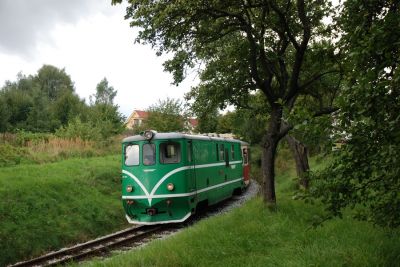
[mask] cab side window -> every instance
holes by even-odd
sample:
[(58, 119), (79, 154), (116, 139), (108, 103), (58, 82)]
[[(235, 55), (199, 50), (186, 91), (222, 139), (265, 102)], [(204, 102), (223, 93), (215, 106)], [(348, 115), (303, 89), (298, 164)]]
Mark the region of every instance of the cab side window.
[(220, 161), (224, 161), (225, 159), (225, 148), (224, 144), (220, 144), (219, 147), (219, 159)]
[(160, 162), (163, 164), (168, 164), (179, 163), (181, 159), (181, 151), (180, 144), (175, 142), (167, 142), (169, 143), (164, 143), (160, 144)]

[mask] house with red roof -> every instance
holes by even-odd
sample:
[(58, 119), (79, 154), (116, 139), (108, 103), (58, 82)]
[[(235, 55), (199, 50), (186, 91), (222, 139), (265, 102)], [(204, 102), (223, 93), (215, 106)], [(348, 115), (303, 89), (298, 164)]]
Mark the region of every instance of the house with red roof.
[(136, 126), (138, 126), (142, 125), (143, 121), (147, 119), (148, 117), (148, 112), (140, 110), (134, 110), (131, 115), (127, 119), (125, 124), (127, 129), (132, 129)]
[[(140, 110), (134, 110), (132, 113), (125, 122), (126, 128), (131, 129), (142, 125), (144, 121), (148, 119), (148, 112)], [(198, 124), (198, 120), (194, 118), (188, 118), (186, 122), (185, 123), (185, 127), (189, 133), (193, 133), (195, 130)]]
[(198, 120), (194, 118), (188, 118), (186, 122), (185, 123), (185, 127), (188, 131), (189, 133), (193, 133), (195, 131), (198, 124)]

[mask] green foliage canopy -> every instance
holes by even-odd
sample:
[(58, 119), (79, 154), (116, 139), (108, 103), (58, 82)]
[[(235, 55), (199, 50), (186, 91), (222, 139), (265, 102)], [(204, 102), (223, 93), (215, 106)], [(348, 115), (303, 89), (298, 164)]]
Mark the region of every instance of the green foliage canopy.
[(0, 91), (0, 102), (3, 102), (8, 113), (0, 114), (2, 123), (1, 132), (10, 131), (16, 131), (19, 129), (36, 132), (54, 132), (59, 126), (67, 124), (68, 119), (73, 117), (80, 113), (81, 107), (85, 105), (74, 92), (73, 84), (70, 77), (63, 68), (62, 70), (50, 65), (43, 65), (38, 71), (36, 75), (25, 76), (20, 73), (17, 76), (17, 80), (13, 82), (7, 81)]
[(373, 0), (369, 1), (354, 0), (344, 2), (340, 24), (344, 34), (341, 43), (346, 53), (346, 85), (340, 100), (340, 112), (337, 118), (338, 126), (348, 139), (342, 150), (337, 151), (332, 164), (315, 178), (315, 185), (313, 195), (321, 199), (326, 205), (330, 215), (340, 216), (344, 208), (349, 207), (355, 208), (358, 218), (372, 221), (380, 226), (400, 227), (400, 92), (400, 75), (399, 71), (400, 53), (400, 9), (398, 1)]
[(74, 91), (73, 83), (69, 75), (62, 69), (49, 65), (45, 65), (38, 70), (37, 74), (27, 76), (20, 74), (17, 75), (17, 80), (13, 82), (7, 81), (0, 91), (0, 132), (17, 132), (21, 130), (33, 132), (57, 132), (58, 135), (70, 138), (81, 137), (82, 139), (105, 140), (111, 136), (122, 132), (124, 119), (118, 110), (118, 106), (112, 103), (117, 93), (111, 85), (110, 87), (105, 77), (97, 86), (92, 105), (88, 106), (85, 101), (80, 99)]
[(95, 104), (102, 104), (113, 105), (114, 103), (113, 104), (114, 99), (117, 94), (117, 91), (111, 86), (109, 86), (108, 81), (105, 77), (97, 84), (96, 89), (96, 93), (89, 98), (91, 98), (91, 102)]
[(40, 91), (47, 95), (50, 100), (54, 100), (58, 98), (60, 94), (61, 94), (65, 91), (73, 92), (74, 88), (73, 83), (70, 77), (65, 71), (65, 69), (58, 69), (57, 67), (50, 65), (43, 65), (38, 71), (37, 75), (33, 76), (33, 81)]

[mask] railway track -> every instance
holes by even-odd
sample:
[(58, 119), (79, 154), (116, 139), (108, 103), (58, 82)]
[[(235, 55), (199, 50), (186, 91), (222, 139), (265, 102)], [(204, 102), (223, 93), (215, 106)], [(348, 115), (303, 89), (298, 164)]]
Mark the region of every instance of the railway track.
[(100, 255), (113, 249), (126, 246), (133, 247), (139, 245), (144, 239), (167, 229), (167, 227), (162, 225), (157, 225), (153, 226), (137, 226), (124, 230), (84, 243), (71, 247), (62, 249), (58, 251), (52, 252), (37, 258), (35, 258), (27, 261), (19, 262), (9, 267), (32, 266), (52, 266), (61, 265), (68, 262), (81, 260), (93, 256)]
[(184, 222), (176, 224), (146, 225), (147, 226), (136, 226), (90, 241), (57, 251), (49, 253), (40, 257), (10, 265), (10, 267), (29, 266), (58, 266), (69, 262), (83, 260), (95, 256), (102, 255), (114, 249), (127, 247), (132, 248), (136, 247), (144, 242), (145, 239), (156, 235), (156, 234), (179, 231), (179, 230), (192, 225), (203, 219), (220, 213), (225, 212), (241, 203), (243, 203), (251, 197), (255, 196), (259, 189), (259, 185), (255, 182), (253, 182), (242, 196), (234, 196), (216, 205), (211, 206), (204, 210), (201, 210)]

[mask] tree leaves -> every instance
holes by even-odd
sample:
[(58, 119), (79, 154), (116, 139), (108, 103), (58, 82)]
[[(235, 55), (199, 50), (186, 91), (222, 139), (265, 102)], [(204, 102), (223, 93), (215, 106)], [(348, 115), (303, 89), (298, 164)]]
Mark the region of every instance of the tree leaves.
[(346, 83), (339, 102), (341, 108), (337, 118), (340, 128), (348, 137), (346, 146), (335, 154), (332, 164), (325, 170), (314, 177), (315, 189), (312, 195), (321, 199), (327, 206), (327, 210), (334, 215), (339, 215), (347, 207), (354, 208), (355, 216), (360, 219), (371, 221), (378, 225), (395, 228), (400, 226), (400, 157), (400, 144), (399, 140), (400, 132), (400, 84), (397, 78), (399, 74), (400, 50), (399, 43), (400, 35), (397, 29), (400, 24), (399, 7), (397, 1), (391, 1), (371, 0), (373, 1), (348, 1), (344, 3), (343, 15), (340, 21), (344, 33), (341, 43), (348, 52), (346, 56)]
[[(112, 86), (109, 86), (106, 77), (97, 85), (96, 92), (93, 96), (92, 105), (88, 106), (85, 101), (80, 99), (74, 91), (73, 83), (69, 75), (62, 69), (49, 65), (44, 65), (38, 70), (37, 74), (27, 76), (20, 74), (17, 75), (17, 81), (13, 82), (6, 82), (0, 92), (0, 132), (23, 130), (35, 132), (54, 132), (59, 128), (59, 132), (68, 131), (68, 134), (82, 132), (83, 138), (102, 139), (106, 139), (112, 135), (122, 132), (123, 128), (123, 117), (118, 111), (118, 106), (113, 104), (113, 100), (117, 93)], [(98, 128), (92, 131), (93, 137), (87, 136), (93, 127)]]
[(180, 101), (176, 99), (168, 98), (164, 100), (160, 100), (155, 104), (149, 107), (147, 111), (148, 113), (148, 117), (144, 123), (144, 128), (151, 129), (162, 132), (180, 132), (184, 131), (185, 127), (186, 115)]

